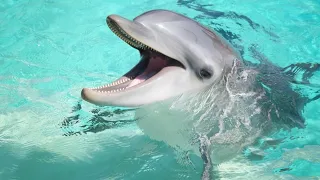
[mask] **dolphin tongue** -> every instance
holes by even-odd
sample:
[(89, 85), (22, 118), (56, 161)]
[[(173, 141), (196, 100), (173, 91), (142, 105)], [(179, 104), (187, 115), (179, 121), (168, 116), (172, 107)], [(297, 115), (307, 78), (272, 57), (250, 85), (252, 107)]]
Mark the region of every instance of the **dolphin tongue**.
[(143, 82), (149, 78), (151, 77), (162, 69), (166, 66), (168, 65), (168, 61), (167, 57), (164, 56), (154, 55), (149, 59), (149, 62), (146, 69), (144, 70), (142, 74), (138, 75), (126, 88), (134, 86)]

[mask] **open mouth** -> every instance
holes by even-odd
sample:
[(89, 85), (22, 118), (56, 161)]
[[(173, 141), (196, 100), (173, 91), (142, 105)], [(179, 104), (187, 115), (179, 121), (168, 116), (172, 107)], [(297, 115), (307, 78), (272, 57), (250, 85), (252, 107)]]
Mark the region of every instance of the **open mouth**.
[(165, 70), (170, 67), (184, 68), (183, 64), (178, 61), (167, 56), (163, 54), (144, 44), (131, 36), (127, 33), (114, 21), (108, 17), (107, 20), (107, 24), (112, 31), (119, 37), (124, 41), (134, 48), (140, 51), (141, 58), (140, 62), (127, 73), (123, 76), (113, 82), (100, 87), (90, 88), (92, 90), (96, 92), (108, 94), (118, 93), (142, 86), (150, 81), (157, 76), (160, 72)]

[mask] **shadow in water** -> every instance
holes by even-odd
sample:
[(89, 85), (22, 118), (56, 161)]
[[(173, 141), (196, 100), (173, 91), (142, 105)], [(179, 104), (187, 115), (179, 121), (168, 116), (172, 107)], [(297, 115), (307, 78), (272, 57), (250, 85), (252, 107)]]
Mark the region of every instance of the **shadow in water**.
[[(196, 1), (194, 0), (178, 0), (178, 5), (185, 6), (189, 8), (203, 13), (204, 14), (196, 17), (197, 18), (203, 18), (208, 17), (211, 19), (225, 18), (228, 19), (234, 19), (237, 24), (241, 26), (243, 25), (238, 20), (242, 20), (248, 23), (253, 30), (258, 30), (256, 29), (260, 28), (266, 33), (272, 37), (275, 38), (279, 38), (279, 36), (274, 33), (270, 31), (265, 27), (253, 21), (253, 20), (246, 16), (232, 11), (225, 12), (209, 9), (206, 7), (211, 7), (215, 5), (213, 4), (207, 4), (205, 5), (196, 3)], [(221, 30), (217, 32), (221, 33), (226, 39), (231, 40), (228, 38), (228, 34), (233, 34), (230, 32), (225, 32)]]
[[(85, 113), (82, 109), (82, 104), (81, 106), (82, 101), (78, 101), (76, 105), (72, 107), (71, 114), (70, 116), (66, 117), (60, 125), (60, 127), (65, 130), (64, 136), (87, 134), (86, 133), (90, 132), (95, 133), (103, 131), (107, 129), (117, 128), (132, 124), (136, 121), (133, 117), (134, 117), (134, 113), (135, 109), (122, 109), (108, 108), (108, 109), (100, 107), (91, 110), (87, 116), (81, 117)], [(79, 128), (71, 128), (75, 126)]]

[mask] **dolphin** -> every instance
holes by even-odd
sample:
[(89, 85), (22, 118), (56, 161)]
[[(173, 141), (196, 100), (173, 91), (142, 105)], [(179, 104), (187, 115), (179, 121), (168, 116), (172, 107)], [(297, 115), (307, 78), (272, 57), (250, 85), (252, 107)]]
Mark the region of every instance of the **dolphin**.
[[(139, 51), (141, 58), (137, 65), (115, 81), (99, 87), (81, 89), (81, 95), (84, 100), (99, 106), (139, 107), (136, 114), (139, 120), (138, 125), (152, 138), (164, 141), (173, 146), (180, 147), (187, 147), (191, 139), (198, 137), (198, 149), (191, 145), (190, 149), (197, 151), (204, 161), (203, 179), (211, 179), (210, 171), (213, 163), (219, 165), (220, 161), (212, 162), (211, 156), (220, 153), (219, 158), (228, 159), (229, 154), (241, 151), (243, 147), (253, 142), (258, 137), (277, 128), (276, 124), (281, 124), (281, 128), (304, 127), (304, 120), (301, 113), (303, 106), (307, 103), (320, 98), (320, 95), (310, 98), (303, 97), (291, 88), (291, 83), (309, 85), (308, 79), (320, 68), (319, 64), (302, 63), (282, 68), (278, 67), (267, 61), (260, 55), (261, 64), (254, 64), (242, 59), (241, 55), (219, 34), (188, 17), (168, 10), (151, 10), (136, 17), (132, 21), (117, 15), (110, 15), (106, 18), (106, 22), (112, 32), (132, 47)], [(300, 81), (293, 80), (299, 73), (303, 74), (304, 79)], [(175, 109), (175, 116), (168, 112)], [(212, 141), (221, 146), (215, 145), (212, 149)]]

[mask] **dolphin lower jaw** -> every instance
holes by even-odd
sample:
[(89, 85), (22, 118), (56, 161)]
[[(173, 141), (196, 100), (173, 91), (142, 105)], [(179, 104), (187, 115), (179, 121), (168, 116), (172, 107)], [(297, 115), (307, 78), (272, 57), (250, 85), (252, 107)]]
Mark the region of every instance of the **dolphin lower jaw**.
[(146, 50), (141, 52), (141, 58), (140, 62), (127, 73), (121, 77), (114, 81), (105, 85), (98, 87), (88, 88), (101, 93), (116, 93), (122, 91), (130, 90), (130, 88), (135, 88), (140, 86), (151, 78), (156, 75), (161, 71), (166, 71), (166, 68), (171, 67), (183, 68), (183, 66), (178, 62), (163, 55), (159, 53), (150, 51)]

